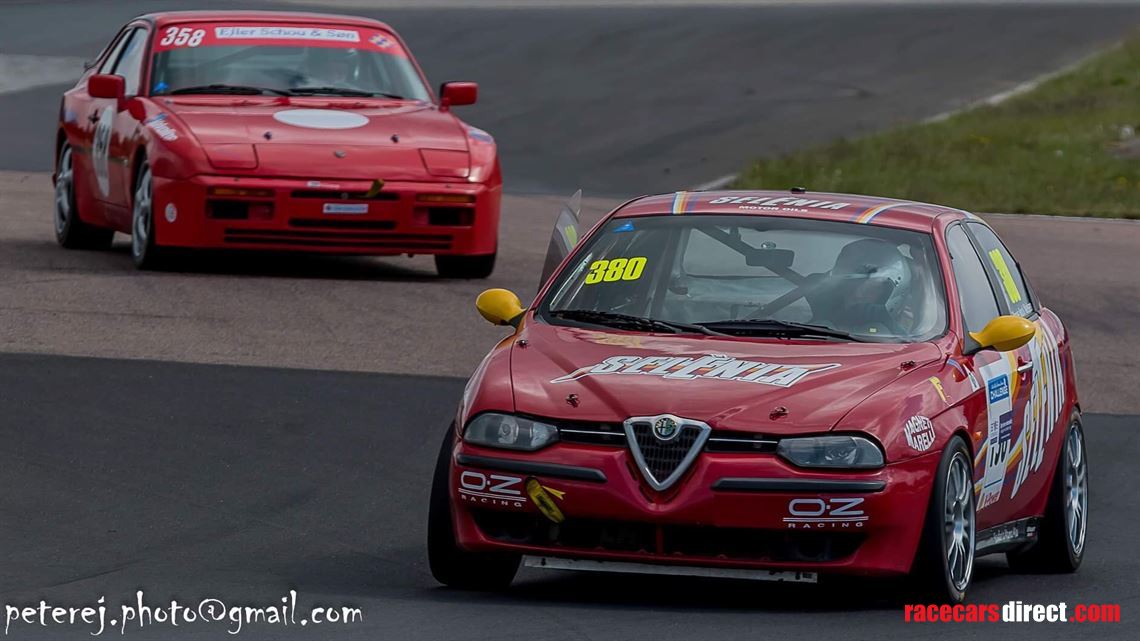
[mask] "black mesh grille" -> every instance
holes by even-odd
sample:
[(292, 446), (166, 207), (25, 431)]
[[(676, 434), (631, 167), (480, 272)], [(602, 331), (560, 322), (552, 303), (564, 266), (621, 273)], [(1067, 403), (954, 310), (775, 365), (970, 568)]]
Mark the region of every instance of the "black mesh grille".
[(692, 425), (684, 425), (678, 435), (669, 441), (661, 441), (652, 434), (652, 427), (649, 423), (637, 422), (632, 427), (634, 435), (646, 465), (652, 475), (658, 482), (662, 482), (670, 476), (678, 467), (689, 452), (700, 435), (701, 429)]

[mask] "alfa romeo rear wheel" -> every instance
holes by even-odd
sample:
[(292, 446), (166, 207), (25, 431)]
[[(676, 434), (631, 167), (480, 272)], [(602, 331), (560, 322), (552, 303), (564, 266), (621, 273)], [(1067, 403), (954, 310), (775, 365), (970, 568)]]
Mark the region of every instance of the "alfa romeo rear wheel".
[(1044, 518), (1040, 526), (1038, 540), (1031, 548), (1007, 553), (1008, 564), (1014, 571), (1037, 573), (1070, 573), (1076, 571), (1082, 563), (1086, 543), (1088, 516), (1088, 465), (1082, 426), (1079, 417), (1074, 415), (1067, 432), (1058, 461)]

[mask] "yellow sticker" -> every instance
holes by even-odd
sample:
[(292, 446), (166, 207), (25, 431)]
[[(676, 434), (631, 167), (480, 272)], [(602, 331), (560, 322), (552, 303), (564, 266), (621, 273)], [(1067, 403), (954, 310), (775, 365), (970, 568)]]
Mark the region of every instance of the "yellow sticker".
[(989, 256), (1001, 279), (1008, 301), (1011, 305), (1020, 302), (1022, 298), (1010, 271), (999, 249), (994, 249), (989, 252)]
[(931, 377), (927, 380), (933, 385), (939, 395), (944, 402), (948, 402), (947, 397), (945, 393), (941, 382), (939, 378), (935, 377)]
[(639, 257), (606, 259), (599, 259), (590, 264), (590, 270), (585, 279), (585, 284), (589, 285), (601, 282), (633, 281), (639, 279), (642, 275), (647, 261), (646, 257), (640, 256)]
[(560, 523), (565, 520), (565, 516), (554, 502), (547, 490), (540, 482), (533, 478), (529, 478), (525, 485), (528, 495), (534, 504), (544, 516), (554, 523)]
[(577, 229), (572, 225), (570, 225), (564, 228), (565, 236), (571, 246), (577, 246), (578, 240)]

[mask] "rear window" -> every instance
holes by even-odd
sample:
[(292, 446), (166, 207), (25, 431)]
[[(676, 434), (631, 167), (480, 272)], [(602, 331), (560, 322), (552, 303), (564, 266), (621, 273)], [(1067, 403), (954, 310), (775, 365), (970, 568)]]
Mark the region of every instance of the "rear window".
[(261, 88), (271, 92), (289, 93), (322, 88), (351, 92), (424, 101), (430, 100), (430, 94), (408, 53), (391, 33), (382, 30), (334, 25), (304, 25), (261, 23), (186, 23), (164, 27), (156, 31), (153, 47), (154, 55), (150, 91), (153, 96), (216, 85)]

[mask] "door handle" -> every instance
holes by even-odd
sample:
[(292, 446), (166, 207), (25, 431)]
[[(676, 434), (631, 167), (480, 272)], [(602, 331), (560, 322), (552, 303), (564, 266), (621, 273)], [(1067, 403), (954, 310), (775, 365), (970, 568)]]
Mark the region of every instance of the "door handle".
[(1032, 369), (1033, 365), (1033, 361), (1029, 360), (1022, 363), (1017, 367), (1017, 373), (1022, 374), (1028, 372)]

